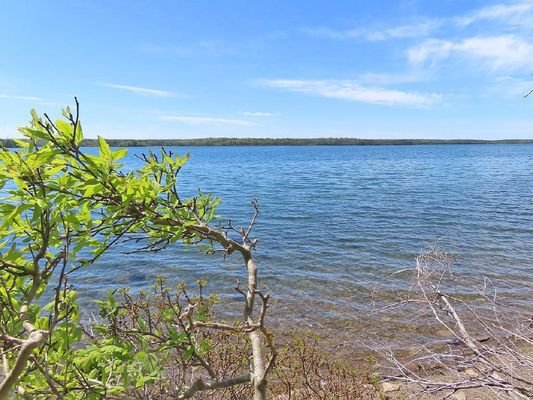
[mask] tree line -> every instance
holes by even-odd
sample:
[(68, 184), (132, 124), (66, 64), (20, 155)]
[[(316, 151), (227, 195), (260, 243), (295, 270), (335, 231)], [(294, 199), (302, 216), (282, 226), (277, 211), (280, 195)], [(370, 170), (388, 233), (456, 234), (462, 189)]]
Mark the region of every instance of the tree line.
[[(416, 145), (439, 144), (533, 144), (533, 139), (515, 139), (493, 140), (467, 139), (368, 139), (343, 137), (325, 138), (246, 138), (211, 137), (207, 138), (185, 139), (109, 139), (107, 141), (111, 147), (150, 147), (173, 146), (343, 146), (366, 145)], [(14, 139), (0, 139), (0, 145), (9, 148), (19, 147)], [(98, 147), (98, 140), (86, 138), (81, 143), (81, 147)]]

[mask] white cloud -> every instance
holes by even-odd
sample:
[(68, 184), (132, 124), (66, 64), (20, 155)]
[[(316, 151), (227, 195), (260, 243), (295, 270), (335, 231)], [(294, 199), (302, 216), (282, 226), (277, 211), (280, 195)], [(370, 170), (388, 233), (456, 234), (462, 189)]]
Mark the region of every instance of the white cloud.
[(441, 24), (440, 20), (434, 19), (418, 23), (404, 25), (383, 29), (368, 29), (364, 28), (358, 29), (348, 29), (342, 30), (325, 27), (309, 28), (303, 28), (299, 30), (311, 36), (334, 39), (365, 39), (371, 41), (381, 41), (389, 39), (412, 38), (426, 36), (438, 28)]
[(411, 64), (422, 64), (430, 61), (433, 63), (438, 60), (448, 57), (453, 47), (453, 43), (445, 40), (430, 39), (425, 41), (418, 45), (412, 47), (408, 49), (408, 58)]
[(275, 115), (274, 113), (266, 112), (241, 112), (240, 114), (242, 115), (254, 117), (271, 117)]
[(43, 99), (38, 97), (32, 96), (9, 95), (5, 94), (0, 94), (0, 99), (22, 100), (27, 101), (31, 101), (42, 102), (45, 100)]
[(313, 28), (301, 28), (300, 31), (310, 36), (334, 39), (346, 39), (361, 38), (364, 34), (366, 30), (359, 29), (337, 30), (326, 27), (317, 27)]
[(502, 96), (502, 95), (510, 97), (514, 99), (525, 96), (533, 87), (533, 80), (522, 79), (511, 76), (500, 76), (495, 78), (492, 84), (488, 89), (488, 95), (491, 96)]
[(502, 36), (477, 36), (468, 38), (455, 42), (447, 40), (439, 40), (431, 39), (409, 49), (407, 54), (410, 62), (414, 64), (434, 63), (440, 60), (448, 58), (454, 55), (484, 63), (489, 68), (495, 70), (508, 68), (509, 69), (514, 69), (531, 65), (533, 58), (533, 44), (519, 37), (512, 35), (506, 35)]
[(264, 86), (329, 98), (333, 98), (351, 101), (375, 104), (386, 105), (427, 106), (439, 102), (440, 96), (436, 94), (422, 94), (418, 93), (387, 89), (376, 87), (365, 87), (354, 81), (328, 80), (301, 80), (276, 79), (272, 80), (263, 80), (258, 83)]
[(111, 84), (105, 83), (101, 85), (108, 87), (116, 89), (122, 90), (136, 94), (145, 96), (158, 97), (172, 97), (176, 95), (169, 91), (153, 89), (141, 87), (127, 85), (115, 84)]
[(458, 18), (457, 21), (459, 25), (466, 26), (478, 22), (486, 20), (496, 20), (511, 25), (521, 25), (532, 28), (533, 8), (533, 0), (509, 4), (498, 4), (482, 8), (467, 16)]
[(386, 29), (367, 32), (366, 36), (368, 40), (385, 40), (393, 38), (416, 38), (426, 36), (438, 28), (442, 23), (438, 20), (429, 20), (422, 23), (407, 25), (403, 25)]
[(427, 18), (420, 22), (376, 29), (367, 28), (337, 29), (325, 26), (300, 28), (300, 31), (310, 36), (334, 39), (365, 39), (371, 41), (381, 41), (390, 39), (413, 38), (417, 38), (426, 37), (443, 27), (455, 27), (460, 26), (464, 27), (475, 23), (479, 23), (485, 21), (491, 21), (498, 22), (505, 25), (520, 26), (529, 29), (533, 29), (533, 0), (529, 0), (508, 4), (497, 4), (477, 9), (468, 15), (446, 18)]
[(421, 82), (429, 80), (429, 75), (427, 72), (416, 70), (417, 71), (412, 71), (397, 73), (365, 73), (361, 75), (358, 79), (362, 82), (372, 85), (379, 85), (383, 86), (395, 84), (401, 84)]
[(217, 117), (201, 116), (170, 115), (163, 115), (159, 117), (163, 121), (174, 121), (194, 125), (221, 125), (244, 126), (251, 126), (256, 125), (250, 121), (239, 119), (221, 118)]

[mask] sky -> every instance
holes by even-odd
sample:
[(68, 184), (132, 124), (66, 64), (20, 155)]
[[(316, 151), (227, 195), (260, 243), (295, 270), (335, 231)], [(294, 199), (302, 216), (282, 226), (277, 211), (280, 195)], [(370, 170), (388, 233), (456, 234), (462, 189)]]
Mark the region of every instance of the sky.
[(0, 138), (19, 136), (16, 128), (27, 124), (31, 108), (55, 116), (77, 96), (81, 105), (81, 117), (86, 137), (127, 138), (272, 137), (449, 138), (516, 139), (533, 138), (533, 96), (523, 97), (533, 86), (533, 1), (426, 0), (323, 1), (303, 0), (237, 1), (229, 0), (189, 1), (37, 0), (0, 0)]

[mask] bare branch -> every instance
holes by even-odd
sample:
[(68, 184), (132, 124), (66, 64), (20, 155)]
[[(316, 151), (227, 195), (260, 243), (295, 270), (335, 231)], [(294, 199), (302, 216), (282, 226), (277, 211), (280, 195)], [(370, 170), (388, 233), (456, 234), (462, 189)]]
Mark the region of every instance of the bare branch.
[(204, 380), (200, 378), (195, 381), (195, 383), (176, 399), (180, 400), (184, 400), (190, 398), (199, 391), (219, 389), (223, 388), (227, 388), (245, 383), (249, 383), (251, 380), (251, 375), (249, 373), (219, 381), (212, 381), (204, 382)]
[(0, 400), (6, 400), (10, 398), (12, 389), (23, 372), (26, 365), (34, 349), (35, 349), (44, 343), (48, 334), (48, 332), (40, 330), (33, 330), (24, 342), (21, 347), (15, 362), (10, 372), (9, 373), (0, 384)]
[[(483, 314), (458, 296), (451, 294), (459, 277), (452, 274), (450, 257), (435, 248), (428, 253), (416, 258), (415, 280), (416, 286), (411, 287), (407, 296), (403, 297), (400, 302), (402, 306), (409, 304), (425, 305), (432, 313), (436, 321), (448, 331), (454, 340), (422, 346), (417, 355), (406, 362), (399, 360), (393, 352), (380, 346), (373, 348), (386, 358), (394, 372), (384, 377), (388, 379), (402, 381), (412, 385), (418, 385), (426, 392), (449, 392), (444, 398), (448, 398), (459, 389), (469, 389), (480, 388), (499, 398), (533, 398), (533, 357), (528, 356), (533, 342), (533, 326), (529, 318), (520, 325), (503, 322), (497, 308), (496, 291), (489, 279), (484, 279), (478, 295), (492, 311), (493, 315), (488, 319), (486, 315), (487, 307)], [(445, 375), (447, 379), (443, 381), (435, 378), (431, 374), (437, 367), (441, 370), (440, 375)]]

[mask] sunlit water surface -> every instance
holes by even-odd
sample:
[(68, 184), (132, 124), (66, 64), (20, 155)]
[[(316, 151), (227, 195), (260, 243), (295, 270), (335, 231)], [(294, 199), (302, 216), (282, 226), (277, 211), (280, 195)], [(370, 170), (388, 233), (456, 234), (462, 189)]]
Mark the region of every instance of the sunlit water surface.
[[(384, 279), (392, 272), (414, 266), (415, 256), (432, 248), (436, 244), (454, 256), (453, 269), (462, 277), (488, 276), (498, 288), (498, 297), (511, 309), (532, 309), (533, 287), (531, 276), (533, 269), (533, 145), (419, 145), (413, 146), (279, 147), (205, 147), (173, 148), (180, 154), (190, 151), (191, 159), (183, 169), (180, 184), (184, 193), (194, 195), (199, 188), (223, 198), (218, 214), (236, 224), (247, 224), (252, 213), (250, 200), (259, 199), (261, 212), (255, 232), (260, 241), (256, 252), (261, 287), (272, 295), (270, 321), (283, 328), (308, 327), (328, 335), (344, 334), (345, 341), (357, 336), (401, 336), (403, 328), (424, 334), (424, 321), (417, 321), (411, 313), (396, 310), (387, 316), (370, 314), (374, 307), (372, 292), (378, 287), (378, 300), (387, 303), (387, 293), (408, 287), (408, 281)], [(91, 267), (78, 272), (73, 278), (82, 302), (88, 302), (112, 288), (127, 286), (135, 290), (149, 287), (157, 275), (166, 274), (171, 282), (185, 281), (191, 283), (202, 277), (209, 282), (208, 290), (219, 294), (226, 309), (235, 309), (235, 314), (240, 313), (240, 298), (233, 289), (237, 278), (246, 278), (241, 261), (235, 254), (224, 261), (221, 255), (207, 256), (196, 251), (177, 247), (155, 254), (127, 254), (134, 248), (122, 246), (116, 248)], [(141, 162), (134, 156), (149, 149), (131, 148), (124, 169), (136, 168)]]

